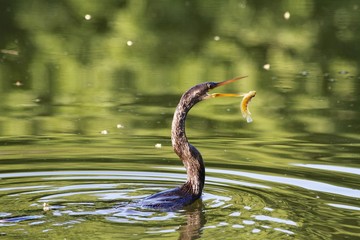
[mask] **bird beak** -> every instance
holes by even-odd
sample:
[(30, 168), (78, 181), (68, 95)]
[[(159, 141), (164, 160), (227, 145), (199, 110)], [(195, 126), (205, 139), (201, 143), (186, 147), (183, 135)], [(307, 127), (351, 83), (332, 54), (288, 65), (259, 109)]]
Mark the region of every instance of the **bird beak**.
[(248, 76), (241, 76), (243, 77), (238, 77), (231, 79), (216, 83), (216, 87), (217, 87), (229, 84), (230, 83), (234, 82), (247, 77)]
[[(226, 93), (212, 93), (214, 94), (209, 94), (206, 98), (226, 97), (240, 97), (244, 96), (244, 94), (240, 94)], [(248, 76), (241, 76), (243, 77), (238, 77), (231, 79), (216, 83), (216, 86), (213, 88), (217, 88), (217, 87), (226, 85), (233, 82), (237, 81), (246, 77)]]

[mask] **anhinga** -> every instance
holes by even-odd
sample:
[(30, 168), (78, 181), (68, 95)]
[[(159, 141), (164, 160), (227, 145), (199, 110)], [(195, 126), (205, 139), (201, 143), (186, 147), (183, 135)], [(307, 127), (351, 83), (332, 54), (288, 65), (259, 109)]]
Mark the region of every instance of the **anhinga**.
[(205, 179), (205, 171), (204, 162), (200, 153), (195, 147), (188, 142), (185, 131), (185, 122), (188, 112), (194, 105), (203, 100), (216, 97), (231, 96), (235, 97), (244, 96), (243, 94), (232, 94), (220, 93), (208, 94), (209, 91), (217, 87), (222, 86), (245, 77), (236, 78), (220, 82), (207, 82), (199, 84), (191, 88), (183, 94), (177, 106), (173, 117), (171, 135), (173, 149), (182, 161), (185, 167), (187, 175), (187, 179), (185, 183), (176, 188), (160, 192), (150, 196), (144, 199), (139, 203), (141, 207), (148, 208), (166, 210), (176, 210), (192, 203), (201, 197)]

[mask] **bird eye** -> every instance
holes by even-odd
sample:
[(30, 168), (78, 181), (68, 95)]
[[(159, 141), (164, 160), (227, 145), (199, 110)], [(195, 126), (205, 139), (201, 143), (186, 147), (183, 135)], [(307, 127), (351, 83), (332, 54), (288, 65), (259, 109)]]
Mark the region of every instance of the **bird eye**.
[(213, 82), (208, 82), (207, 84), (207, 88), (210, 89), (212, 89), (216, 87), (216, 84)]

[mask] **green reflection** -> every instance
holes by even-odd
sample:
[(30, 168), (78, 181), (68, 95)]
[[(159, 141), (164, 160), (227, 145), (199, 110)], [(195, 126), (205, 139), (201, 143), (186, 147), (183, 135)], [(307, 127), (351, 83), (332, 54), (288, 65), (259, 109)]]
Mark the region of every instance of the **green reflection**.
[[(13, 117), (58, 116), (57, 105), (73, 105), (76, 115), (69, 108), (62, 113), (82, 119), (83, 115), (103, 118), (112, 117), (122, 104), (136, 104), (136, 99), (143, 96), (172, 95), (165, 101), (160, 101), (167, 107), (173, 107), (181, 93), (192, 85), (204, 81), (218, 81), (244, 74), (251, 76), (235, 87), (234, 92), (256, 89), (258, 93), (253, 109), (259, 131), (267, 131), (262, 126), (279, 133), (287, 129), (325, 133), (341, 131), (350, 132), (360, 128), (357, 122), (359, 114), (355, 106), (359, 104), (358, 54), (358, 28), (359, 18), (357, 1), (348, 1), (323, 5), (322, 1), (285, 1), (272, 5), (262, 1), (229, 1), (220, 3), (215, 1), (168, 2), (164, 1), (108, 1), (101, 3), (94, 1), (66, 1), (58, 2), (41, 0), (36, 2), (22, 1), (2, 1), (1, 10), (1, 40), (0, 90), (3, 98), (0, 104), (2, 116)], [(87, 105), (112, 106), (106, 113), (100, 115)], [(203, 117), (208, 110), (199, 107), (196, 113)], [(22, 131), (13, 133), (14, 137), (28, 132)], [(285, 11), (290, 12), (290, 18), (284, 18)], [(29, 123), (24, 122), (23, 128), (28, 128)], [(268, 71), (262, 67), (268, 63)]]

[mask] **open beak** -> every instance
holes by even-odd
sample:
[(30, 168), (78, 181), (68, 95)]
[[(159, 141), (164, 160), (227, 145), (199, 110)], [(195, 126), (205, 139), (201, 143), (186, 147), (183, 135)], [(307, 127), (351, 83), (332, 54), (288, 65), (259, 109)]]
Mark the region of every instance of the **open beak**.
[(216, 83), (217, 84), (216, 87), (217, 87), (229, 84), (230, 83), (234, 82), (247, 77), (248, 76), (241, 76), (243, 77), (238, 77), (231, 79)]
[[(243, 94), (225, 93), (212, 93), (214, 94), (209, 94), (207, 98), (225, 97), (241, 97), (245, 95)], [(248, 77), (246, 76), (241, 76), (243, 77), (238, 77), (231, 79), (216, 83), (215, 89), (216, 88), (220, 86), (223, 86), (228, 84), (239, 80)]]

